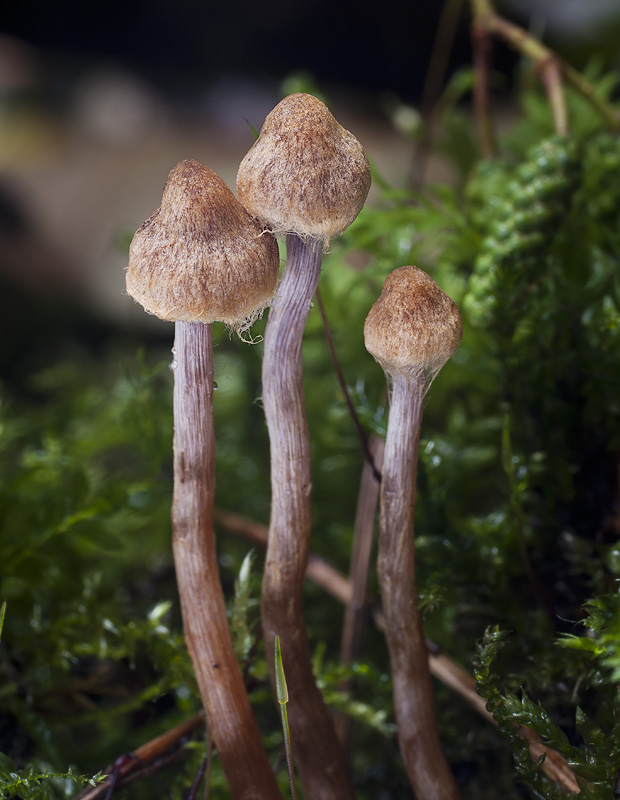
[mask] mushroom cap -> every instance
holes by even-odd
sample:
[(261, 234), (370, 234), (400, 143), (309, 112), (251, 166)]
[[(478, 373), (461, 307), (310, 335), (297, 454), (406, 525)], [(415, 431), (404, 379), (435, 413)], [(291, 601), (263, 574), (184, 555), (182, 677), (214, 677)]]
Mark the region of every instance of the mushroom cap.
[(394, 378), (399, 374), (412, 378), (424, 377), (429, 383), (459, 347), (462, 336), (462, 321), (458, 307), (452, 299), (446, 295), (429, 275), (415, 266), (403, 266), (390, 273), (386, 279), (380, 296), (371, 309), (366, 319), (364, 328), (365, 346), (386, 372)]
[(332, 237), (340, 235), (355, 219), (363, 206), (371, 184), (371, 174), (367, 157), (359, 141), (338, 123), (325, 105), (311, 94), (295, 93), (284, 98), (267, 116), (257, 140), (241, 162), (237, 178), (237, 195), (242, 204), (277, 235), (294, 233), (304, 239), (316, 239), (326, 246)]
[(236, 330), (245, 330), (274, 296), (279, 272), (279, 254), (277, 242), (242, 206), (222, 179), (212, 170), (195, 160), (188, 159), (179, 162), (170, 172), (163, 191), (161, 206), (137, 230), (130, 246), (126, 282), (127, 292), (149, 312), (164, 320), (209, 323), (221, 320)]

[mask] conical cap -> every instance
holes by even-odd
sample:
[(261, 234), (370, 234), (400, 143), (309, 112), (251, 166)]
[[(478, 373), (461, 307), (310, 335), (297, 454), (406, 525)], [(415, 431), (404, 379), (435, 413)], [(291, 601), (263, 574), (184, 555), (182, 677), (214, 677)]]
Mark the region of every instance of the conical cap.
[(364, 205), (371, 184), (371, 175), (367, 157), (359, 141), (338, 123), (324, 104), (312, 95), (297, 92), (286, 97), (272, 110), (265, 120), (259, 137), (242, 161), (237, 175), (237, 194), (240, 202), (254, 215), (268, 226), (276, 236), (294, 232), (303, 239), (315, 239), (326, 246), (331, 238), (340, 234), (352, 223)]
[(221, 320), (236, 330), (244, 330), (275, 294), (279, 270), (279, 253), (276, 240), (240, 204), (223, 180), (213, 171), (197, 161), (188, 159), (180, 162), (171, 171), (164, 189), (161, 206), (138, 228), (130, 247), (126, 283), (128, 293), (148, 311), (165, 320), (209, 323)]
[(390, 273), (385, 281), (381, 295), (372, 307), (365, 321), (364, 334), (366, 348), (389, 375), (403, 374), (408, 377), (421, 376), (431, 380), (457, 350), (462, 339), (462, 320), (457, 304), (442, 291), (435, 281), (424, 271), (414, 266), (403, 266)]

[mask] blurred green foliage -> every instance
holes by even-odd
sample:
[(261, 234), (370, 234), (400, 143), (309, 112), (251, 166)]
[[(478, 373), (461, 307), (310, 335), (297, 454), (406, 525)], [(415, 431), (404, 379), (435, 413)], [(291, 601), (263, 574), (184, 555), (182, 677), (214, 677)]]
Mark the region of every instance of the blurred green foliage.
[[(571, 141), (557, 140), (543, 93), (525, 84), (517, 123), (501, 140), (498, 158), (484, 161), (476, 155), (471, 122), (455, 103), (445, 102), (438, 149), (454, 168), (454, 182), (414, 192), (390, 187), (376, 175), (380, 195), (327, 254), (320, 286), (335, 345), (360, 418), (368, 431), (385, 434), (386, 390), (383, 374), (362, 346), (363, 321), (389, 271), (407, 263), (425, 268), (462, 307), (465, 327), (462, 347), (433, 384), (427, 401), (420, 453), (417, 542), (419, 586), (429, 638), (462, 664), (472, 669), (501, 726), (498, 733), (444, 687), (436, 686), (439, 723), (449, 759), (466, 798), (563, 797), (532, 762), (512, 723), (530, 725), (571, 762), (587, 798), (609, 797), (619, 770), (617, 678), (620, 674), (618, 463), (620, 440), (620, 145), (582, 98), (568, 91)], [(105, 765), (199, 710), (199, 701), (183, 639), (170, 549), (171, 445), (171, 387), (169, 340), (139, 353), (117, 333), (96, 351), (64, 346), (46, 367), (26, 371), (5, 358), (0, 417), (0, 601), (6, 601), (0, 664), (0, 795), (28, 800), (72, 795)], [(387, 652), (381, 635), (369, 625), (362, 659), (346, 668), (338, 664), (342, 609), (315, 586), (307, 584), (307, 619), (319, 683), (332, 707), (350, 712), (356, 721), (351, 760), (359, 798), (411, 797), (396, 746)], [(312, 440), (315, 525), (313, 550), (347, 573), (363, 455), (330, 362), (318, 309), (310, 315), (304, 347), (307, 405)], [(260, 404), (260, 344), (247, 346), (216, 327), (217, 505), (266, 523), (269, 513), (268, 441)], [(257, 620), (262, 553), (244, 562), (251, 545), (219, 532), (221, 570), (252, 699), (271, 757), (281, 752), (282, 734), (268, 680)], [(137, 799), (163, 789), (176, 798), (190, 787), (206, 750), (202, 732), (183, 745), (183, 758), (157, 776), (119, 791)], [(211, 797), (228, 796), (216, 758), (211, 775)], [(591, 72), (599, 93), (610, 97), (615, 87), (610, 77)], [(344, 679), (354, 679), (354, 695), (341, 692)], [(286, 792), (286, 769), (278, 774)]]

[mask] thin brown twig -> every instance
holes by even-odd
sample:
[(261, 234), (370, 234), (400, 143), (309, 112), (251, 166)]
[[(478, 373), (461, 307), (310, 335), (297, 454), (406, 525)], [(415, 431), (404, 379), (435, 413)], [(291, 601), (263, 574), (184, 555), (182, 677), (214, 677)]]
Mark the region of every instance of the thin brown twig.
[(472, 27), (472, 41), (474, 76), (474, 112), (481, 154), (488, 159), (495, 155), (496, 149), (489, 109), (489, 61), (491, 46), (491, 40), (487, 31), (474, 20)]
[(547, 95), (556, 133), (564, 135), (568, 134), (568, 120), (559, 57), (555, 53), (540, 42), (527, 31), (496, 13), (492, 13), (477, 21), (490, 35), (497, 35), (532, 61)]
[[(341, 641), (340, 659), (342, 664), (349, 665), (360, 655), (366, 620), (368, 585), (371, 563), (377, 507), (379, 498), (379, 485), (374, 477), (371, 465), (367, 461), (364, 465), (361, 478), (354, 526), (352, 551), (350, 564), (349, 579), (351, 586), (351, 600), (346, 605)], [(349, 715), (342, 713), (335, 718), (336, 730), (346, 752), (350, 750), (351, 719)], [(384, 444), (384, 440), (374, 434), (369, 443), (370, 449), (378, 468), (382, 468)], [(341, 683), (340, 691), (349, 692), (353, 689), (351, 680)]]
[(191, 787), (187, 796), (187, 800), (195, 800), (197, 793), (206, 771), (210, 757), (210, 747), (208, 746), (207, 752), (201, 763)]
[[(74, 800), (99, 800), (108, 790), (114, 771), (124, 780), (127, 775), (141, 771), (142, 765), (158, 760), (168, 750), (174, 747), (194, 730), (204, 723), (204, 712), (201, 712), (136, 749), (133, 754), (125, 754), (103, 770), (107, 775), (106, 779), (94, 787), (90, 786), (75, 796)], [(434, 646), (429, 654), (429, 663), (432, 674), (445, 685), (459, 695), (491, 724), (496, 725), (493, 715), (486, 710), (486, 701), (476, 693), (474, 679), (468, 672)], [(518, 733), (529, 742), (531, 757), (536, 762), (544, 753), (545, 759), (542, 768), (546, 775), (572, 794), (578, 794), (580, 789), (572, 771), (560, 754), (541, 743), (537, 733), (523, 726)], [(306, 577), (343, 604), (350, 602), (352, 597), (352, 584), (323, 558), (310, 554)], [(267, 527), (232, 512), (216, 509), (214, 516), (215, 523), (235, 535), (247, 539), (264, 548), (267, 542)], [(384, 623), (381, 612), (377, 610), (372, 616), (377, 629), (383, 629)]]
[(336, 352), (327, 317), (318, 286), (315, 294), (321, 318), (328, 349), (336, 375), (338, 383), (344, 396), (346, 404), (353, 422), (356, 428), (365, 457), (372, 469), (375, 480), (380, 484), (381, 478), (381, 473), (376, 467), (372, 453), (369, 446), (368, 437), (360, 421), (351, 398), (349, 390)]
[[(486, 709), (486, 702), (475, 692), (475, 681), (469, 673), (435, 646), (431, 644), (429, 648), (429, 667), (433, 676), (458, 694), (492, 725), (497, 726), (492, 714)], [(531, 756), (536, 762), (544, 753), (545, 757), (541, 770), (550, 778), (571, 794), (578, 794), (580, 789), (574, 774), (561, 754), (543, 744), (537, 733), (526, 727), (521, 727), (518, 734), (528, 741)], [(324, 559), (311, 555), (309, 559), (306, 577), (344, 604), (351, 602), (352, 594), (352, 584)], [(232, 512), (215, 509), (215, 522), (233, 534), (250, 540), (266, 548), (268, 528)], [(385, 625), (383, 617), (380, 611), (373, 613), (373, 619), (378, 629), (383, 630)]]
[(552, 57), (538, 63), (537, 67), (539, 78), (546, 92), (554, 124), (555, 132), (562, 136), (567, 136), (569, 132), (568, 115), (560, 65), (559, 61), (556, 57)]
[[(347, 578), (339, 573), (324, 559), (314, 554), (310, 554), (306, 571), (306, 577), (325, 590), (329, 594), (344, 604), (350, 602), (351, 594), (351, 586)], [(267, 545), (268, 535), (268, 530), (266, 526), (230, 511), (216, 508), (214, 512), (214, 520), (215, 524), (236, 536), (250, 541), (264, 549)]]
[(168, 750), (178, 745), (179, 742), (205, 722), (205, 712), (201, 711), (194, 716), (137, 748), (134, 752), (122, 755), (114, 763), (107, 766), (102, 771), (106, 778), (95, 786), (89, 786), (75, 796), (74, 800), (96, 800), (106, 794), (111, 784), (122, 785), (129, 775), (141, 769), (146, 765), (160, 758)]
[(620, 127), (620, 116), (615, 108), (597, 93), (594, 86), (580, 73), (568, 64), (526, 30), (498, 14), (495, 10), (492, 0), (470, 0), (474, 25), (491, 35), (502, 39), (512, 48), (533, 62), (549, 98), (555, 128), (558, 133), (568, 133), (568, 126), (562, 77), (602, 116), (608, 126), (617, 131)]
[[(376, 513), (379, 495), (379, 487), (366, 467), (362, 476), (355, 518), (353, 544), (349, 580), (351, 584), (351, 600), (347, 605), (341, 648), (341, 660), (347, 664), (359, 656), (363, 630), (362, 613), (367, 600), (367, 594), (372, 554)], [(384, 441), (381, 437), (373, 436), (370, 445), (374, 460), (381, 468), (383, 461)]]
[(157, 794), (165, 800), (170, 800), (170, 795), (159, 775), (160, 772), (167, 769), (178, 762), (186, 755), (180, 748), (175, 751), (165, 754), (146, 764), (142, 764), (134, 771), (129, 774), (115, 785), (115, 789), (155, 776), (159, 791)]
[[(445, 685), (459, 694), (482, 716), (493, 725), (497, 724), (491, 713), (486, 710), (486, 700), (476, 693), (474, 678), (465, 670), (447, 656), (440, 652), (432, 655), (431, 670), (434, 676)], [(580, 788), (572, 771), (563, 757), (556, 751), (545, 746), (536, 732), (522, 725), (518, 732), (520, 737), (527, 740), (532, 760), (537, 762), (543, 754), (545, 758), (542, 769), (548, 777), (568, 792), (572, 794), (579, 794)]]
[(199, 787), (204, 777), (205, 779), (205, 788), (204, 797), (207, 798), (209, 794), (210, 773), (213, 745), (210, 734), (208, 720), (205, 720), (205, 735), (206, 751), (205, 756), (200, 766), (188, 795), (187, 800), (195, 800)]

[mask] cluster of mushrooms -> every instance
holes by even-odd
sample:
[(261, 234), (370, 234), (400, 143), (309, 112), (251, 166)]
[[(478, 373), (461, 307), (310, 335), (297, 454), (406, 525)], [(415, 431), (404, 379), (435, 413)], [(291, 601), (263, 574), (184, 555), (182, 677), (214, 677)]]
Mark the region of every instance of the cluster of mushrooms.
[[(270, 305), (264, 343), (262, 394), (270, 441), (272, 502), (267, 553), (262, 588), (262, 624), (267, 653), (273, 653), (276, 634), (280, 637), (288, 687), (291, 734), (304, 795), (311, 800), (354, 800), (352, 778), (332, 720), (314, 680), (303, 614), (302, 586), (309, 554), (312, 523), (310, 443), (304, 404), (301, 346), (305, 324), (318, 283), (323, 253), (332, 238), (342, 233), (360, 213), (371, 185), (370, 167), (362, 146), (314, 96), (298, 93), (284, 98), (266, 118), (259, 137), (241, 163), (237, 179), (237, 199), (215, 172), (194, 160), (183, 160), (170, 171), (160, 206), (138, 229), (131, 244), (126, 280), (128, 293), (152, 314), (175, 323), (174, 367), (174, 488), (172, 512), (173, 550), (186, 638), (214, 743), (234, 800), (281, 800), (277, 782), (264, 750), (232, 644), (218, 569), (213, 521), (215, 481), (215, 439), (213, 417), (212, 323), (220, 320), (239, 333), (244, 331)], [(433, 378), (458, 347), (463, 329), (458, 308), (423, 270), (406, 265), (390, 274), (364, 325), (366, 347), (385, 370), (390, 385), (391, 403), (381, 489), (379, 573), (394, 687), (394, 700), (400, 748), (416, 796), (422, 800), (457, 800), (459, 793), (441, 749), (435, 723), (426, 646), (417, 601), (414, 572), (414, 519), (417, 454), (424, 397)], [(278, 235), (286, 235), (286, 264), (279, 284)]]

